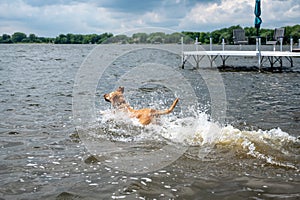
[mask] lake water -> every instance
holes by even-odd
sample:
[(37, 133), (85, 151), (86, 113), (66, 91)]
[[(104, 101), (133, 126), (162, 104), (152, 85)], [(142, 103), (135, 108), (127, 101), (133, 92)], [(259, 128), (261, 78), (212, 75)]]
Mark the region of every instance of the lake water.
[[(191, 62), (186, 64), (186, 69), (181, 69), (180, 45), (100, 45), (95, 49), (96, 45), (27, 45), (0, 45), (0, 89), (1, 93), (0, 150), (1, 161), (0, 166), (0, 199), (208, 199), (300, 199), (300, 172), (300, 151), (300, 58), (294, 59), (294, 67), (285, 69), (280, 73), (260, 72), (253, 70), (257, 63), (256, 58), (234, 57), (227, 59), (227, 65), (248, 67), (225, 71), (210, 68), (205, 62), (198, 69), (194, 69)], [(152, 107), (163, 109), (168, 107), (176, 96), (180, 98), (179, 104), (171, 115), (163, 116), (158, 124), (142, 127), (134, 119), (130, 119), (115, 112), (103, 98), (103, 94), (115, 89), (120, 85), (125, 86), (125, 95), (128, 102), (135, 108)], [(241, 50), (255, 49), (255, 46), (243, 46)], [(227, 49), (239, 49), (239, 46), (226, 46)], [(216, 65), (220, 64), (220, 60), (216, 60)], [(267, 50), (273, 47), (262, 47)], [(195, 47), (185, 46), (186, 49)], [(220, 45), (213, 48), (220, 49)]]

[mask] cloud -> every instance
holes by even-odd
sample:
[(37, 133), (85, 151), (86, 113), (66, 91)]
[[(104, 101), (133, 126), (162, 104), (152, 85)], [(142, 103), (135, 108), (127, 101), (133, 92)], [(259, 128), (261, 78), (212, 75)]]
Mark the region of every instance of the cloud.
[[(159, 27), (171, 29), (178, 31), (211, 31), (216, 29), (234, 25), (249, 26), (253, 26), (254, 16), (253, 12), (255, 0), (241, 0), (237, 1), (227, 0), (151, 0), (147, 1), (135, 0), (68, 0), (17, 0), (13, 1), (9, 0), (0, 0), (0, 34), (6, 33), (11, 34), (18, 31), (28, 33), (34, 33), (40, 36), (56, 36), (61, 33), (80, 33), (84, 34), (110, 32), (116, 34), (137, 28), (152, 27)], [(300, 15), (300, 6), (297, 0), (262, 0), (262, 17), (263, 21), (262, 28), (271, 28), (289, 25), (293, 25), (299, 23)]]
[(78, 2), (75, 4), (49, 4), (38, 7), (27, 4), (22, 1), (17, 1), (10, 3), (2, 4), (0, 10), (0, 17), (1, 21), (6, 21), (6, 27), (1, 27), (0, 31), (8, 31), (12, 29), (7, 26), (8, 24), (15, 25), (15, 31), (23, 31), (28, 32), (29, 29), (38, 34), (45, 34), (50, 36), (57, 35), (58, 33), (87, 33), (102, 32), (117, 29), (113, 24), (118, 24), (117, 22), (105, 8), (95, 6), (94, 4), (89, 4)]
[(262, 1), (262, 12), (263, 26), (267, 28), (271, 28), (276, 27), (291, 25), (299, 24), (300, 20), (300, 9), (299, 0), (264, 0), (266, 1)]
[[(254, 23), (254, 12), (255, 0), (242, 0), (238, 1), (224, 0), (208, 3), (198, 3), (189, 11), (185, 17), (180, 20), (179, 27), (182, 29), (189, 29), (195, 31), (204, 31), (236, 25), (251, 27)], [(261, 16), (263, 20), (262, 28), (272, 28), (289, 25), (294, 25), (299, 23), (300, 15), (300, 7), (296, 0), (264, 0), (261, 5), (262, 9), (262, 14)]]
[(124, 13), (128, 13), (141, 14), (146, 12), (150, 12), (156, 9), (161, 6), (162, 2), (161, 0), (149, 0), (145, 1), (139, 0), (102, 0), (98, 5), (102, 6), (110, 10), (110, 11), (120, 13), (118, 12)]
[(239, 24), (243, 26), (244, 25), (248, 26), (252, 23), (253, 19), (253, 0), (245, 0), (237, 1), (223, 0), (219, 2), (205, 3), (199, 3), (195, 5), (181, 21), (179, 26), (183, 28), (191, 28), (194, 24), (194, 27), (198, 27), (198, 31), (204, 31), (208, 29), (212, 30), (212, 29), (230, 26)]

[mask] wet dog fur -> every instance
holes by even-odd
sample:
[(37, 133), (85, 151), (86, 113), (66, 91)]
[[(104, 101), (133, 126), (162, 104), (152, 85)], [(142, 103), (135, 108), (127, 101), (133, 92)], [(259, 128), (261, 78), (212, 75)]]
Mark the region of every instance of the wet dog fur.
[(168, 109), (164, 110), (157, 110), (149, 108), (138, 109), (138, 110), (132, 108), (126, 101), (123, 94), (124, 92), (124, 87), (120, 87), (115, 91), (104, 95), (104, 97), (105, 101), (110, 102), (113, 107), (120, 111), (122, 111), (128, 113), (131, 118), (137, 118), (142, 125), (147, 125), (151, 123), (155, 120), (155, 118), (161, 115), (163, 115), (171, 113), (177, 104), (179, 100), (177, 97), (172, 104)]

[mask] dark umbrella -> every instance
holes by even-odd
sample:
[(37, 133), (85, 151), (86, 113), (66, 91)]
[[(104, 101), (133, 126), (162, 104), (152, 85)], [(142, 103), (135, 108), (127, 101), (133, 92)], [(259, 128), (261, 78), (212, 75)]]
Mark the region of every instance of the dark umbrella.
[(259, 36), (259, 29), (262, 22), (262, 19), (260, 18), (261, 12), (261, 4), (260, 0), (256, 0), (254, 12), (255, 16), (254, 24), (256, 29), (257, 29), (257, 36)]

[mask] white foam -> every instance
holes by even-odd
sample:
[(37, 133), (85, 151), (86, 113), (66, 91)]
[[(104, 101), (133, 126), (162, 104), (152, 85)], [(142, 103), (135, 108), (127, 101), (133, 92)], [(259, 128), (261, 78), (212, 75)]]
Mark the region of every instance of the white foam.
[[(172, 115), (164, 116), (161, 117), (158, 124), (151, 124), (147, 126), (142, 126), (136, 118), (130, 118), (125, 114), (121, 112), (115, 112), (111, 110), (107, 110), (102, 112), (102, 117), (99, 119), (101, 124), (107, 124), (111, 122), (110, 131), (117, 133), (120, 137), (115, 139), (119, 141), (126, 142), (126, 138), (120, 136), (124, 133), (128, 134), (129, 132), (133, 133), (131, 136), (133, 136), (135, 141), (138, 141), (144, 139), (159, 139), (160, 136), (167, 140), (175, 143), (179, 143), (185, 145), (191, 145), (207, 143), (211, 143), (214, 139), (214, 135), (220, 132), (220, 127), (213, 123), (208, 121), (208, 116), (204, 113), (199, 114), (198, 117), (193, 117), (177, 118)], [(134, 129), (140, 133), (134, 133)], [(114, 124), (118, 124), (115, 127)], [(124, 126), (119, 126), (121, 124)]]
[[(157, 134), (167, 139), (176, 143), (181, 143), (184, 145), (194, 145), (213, 144), (219, 142), (234, 142), (243, 139), (254, 140), (270, 144), (270, 143), (283, 144), (287, 141), (295, 142), (298, 139), (283, 131), (279, 128), (268, 130), (258, 130), (248, 131), (240, 130), (230, 125), (224, 126), (209, 120), (209, 115), (203, 112), (199, 112), (194, 116), (190, 116), (182, 118), (177, 118), (172, 115), (168, 116), (162, 116), (160, 120), (159, 124), (151, 124), (145, 127), (141, 125), (136, 118), (130, 118), (125, 114), (121, 112), (115, 112), (111, 110), (107, 110), (102, 113), (100, 120), (101, 124), (113, 123), (121, 125), (125, 125), (133, 131), (141, 131), (140, 133), (136, 133), (133, 135), (140, 137), (142, 136), (147, 137), (151, 131), (157, 135)], [(111, 131), (121, 133), (125, 131), (122, 126), (112, 126)], [(125, 139), (120, 137), (120, 140)]]
[[(123, 114), (105, 111), (107, 114), (102, 115), (101, 123), (117, 123), (121, 121), (124, 124), (131, 124), (123, 128), (126, 130), (117, 129), (121, 127), (116, 125), (116, 129), (113, 130), (118, 132), (116, 140), (124, 142), (133, 140), (135, 141), (152, 140), (156, 141), (164, 139), (169, 142), (186, 146), (204, 146), (218, 144), (229, 147), (241, 149), (248, 155), (260, 159), (264, 160), (268, 163), (275, 165), (297, 169), (294, 165), (287, 163), (277, 161), (277, 154), (287, 155), (290, 153), (287, 144), (294, 143), (298, 140), (296, 137), (290, 135), (279, 128), (275, 128), (270, 130), (253, 130), (251, 131), (241, 130), (230, 125), (224, 126), (210, 120), (208, 115), (203, 112), (196, 112), (191, 116), (178, 118), (174, 115), (166, 115), (161, 117), (159, 124), (151, 124), (144, 127), (140, 125), (136, 119), (132, 119)], [(127, 134), (127, 137), (121, 137), (123, 133)]]

